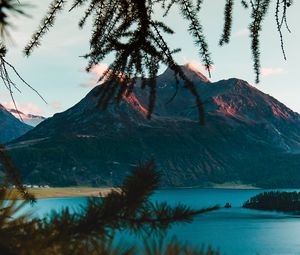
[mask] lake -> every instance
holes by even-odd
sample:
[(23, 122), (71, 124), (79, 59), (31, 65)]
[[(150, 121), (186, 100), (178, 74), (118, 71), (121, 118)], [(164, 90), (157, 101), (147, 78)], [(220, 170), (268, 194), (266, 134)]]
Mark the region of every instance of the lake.
[[(199, 208), (211, 206), (217, 204), (223, 207), (227, 201), (232, 204), (232, 208), (228, 209), (222, 208), (220, 210), (197, 216), (191, 224), (182, 224), (174, 226), (169, 232), (169, 237), (176, 235), (180, 241), (187, 241), (199, 247), (203, 244), (210, 245), (214, 248), (220, 250), (221, 254), (234, 255), (276, 255), (300, 254), (300, 217), (280, 213), (260, 211), (241, 208), (242, 204), (251, 197), (266, 190), (241, 190), (219, 189), (173, 189), (171, 190), (159, 190), (153, 195), (152, 199), (158, 201), (166, 201), (171, 204), (176, 204), (180, 202), (195, 208)], [(73, 210), (77, 210), (87, 202), (86, 198), (52, 198), (50, 199), (40, 199), (34, 207), (28, 209), (33, 211), (38, 216), (42, 217), (54, 210), (59, 210), (64, 207), (68, 206)]]

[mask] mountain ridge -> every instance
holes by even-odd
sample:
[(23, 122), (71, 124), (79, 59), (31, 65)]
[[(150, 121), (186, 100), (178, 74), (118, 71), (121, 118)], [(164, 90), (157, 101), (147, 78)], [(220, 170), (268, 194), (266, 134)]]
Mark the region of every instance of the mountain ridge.
[[(272, 97), (260, 91), (244, 81), (234, 78), (215, 82), (211, 82), (201, 74), (186, 66), (182, 69), (195, 85), (205, 105), (206, 125), (199, 126), (197, 109), (195, 105), (195, 99), (184, 86), (181, 80), (175, 99), (170, 101), (176, 90), (176, 85), (173, 75), (168, 69), (157, 78), (157, 98), (151, 122), (144, 117), (147, 106), (147, 91), (137, 88), (128, 100), (124, 100), (118, 105), (110, 105), (106, 111), (100, 111), (96, 106), (102, 86), (95, 87), (78, 103), (69, 109), (46, 120), (23, 136), (10, 143), (8, 147), (26, 181), (55, 185), (106, 185), (119, 184), (132, 166), (142, 160), (154, 158), (162, 174), (162, 186), (198, 186), (207, 183), (239, 182), (264, 187), (300, 187), (300, 174), (296, 167), (300, 162), (300, 115), (294, 112)], [(27, 157), (32, 158), (32, 162), (28, 162)]]
[(0, 143), (5, 143), (17, 138), (18, 137), (24, 134), (29, 131), (32, 127), (24, 123), (11, 114), (1, 103), (0, 106)]
[(19, 110), (15, 109), (10, 109), (6, 108), (7, 112), (8, 111), (17, 118), (21, 121), (28, 125), (35, 127), (36, 126), (46, 119), (46, 117), (39, 115), (31, 114), (27, 114)]

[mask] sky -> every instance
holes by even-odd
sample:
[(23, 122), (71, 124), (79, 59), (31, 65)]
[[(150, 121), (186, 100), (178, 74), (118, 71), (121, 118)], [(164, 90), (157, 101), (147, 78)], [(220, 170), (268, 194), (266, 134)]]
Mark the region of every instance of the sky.
[[(12, 22), (14, 26), (9, 29), (10, 37), (5, 40), (9, 50), (6, 60), (15, 66), (18, 71), (26, 81), (43, 95), (47, 102), (47, 105), (31, 90), (19, 82), (21, 93), (15, 92), (14, 95), (19, 109), (26, 113), (37, 114), (49, 117), (55, 113), (64, 111), (78, 102), (95, 86), (98, 76), (112, 59), (107, 58), (89, 73), (85, 72), (87, 61), (81, 56), (88, 52), (91, 27), (89, 23), (82, 31), (78, 27), (78, 20), (83, 14), (83, 10), (76, 10), (72, 12), (64, 11), (58, 17), (54, 26), (42, 40), (42, 45), (34, 51), (30, 57), (25, 57), (22, 51), (24, 47), (37, 27), (50, 2), (49, 0), (38, 1), (26, 0), (22, 2), (33, 5), (24, 10), (32, 17), (13, 17)], [(247, 81), (252, 85), (282, 102), (293, 110), (300, 113), (300, 87), (299, 66), (300, 52), (299, 48), (300, 42), (300, 30), (297, 26), (300, 20), (300, 1), (294, 1), (294, 5), (288, 9), (288, 19), (292, 34), (284, 32), (285, 45), (287, 56), (287, 62), (283, 59), (274, 16), (275, 5), (272, 5), (263, 25), (263, 29), (261, 37), (261, 56), (262, 74), (260, 84), (254, 84), (255, 76), (252, 66), (252, 60), (250, 48), (250, 41), (248, 31), (249, 13), (240, 6), (239, 1), (235, 1), (234, 18), (231, 43), (220, 48), (218, 43), (223, 27), (223, 16), (224, 0), (205, 1), (200, 14), (204, 31), (214, 63), (211, 81), (216, 81), (233, 77), (242, 79)], [(175, 60), (180, 64), (192, 63), (207, 76), (207, 72), (202, 67), (198, 53), (192, 38), (187, 31), (187, 22), (182, 19), (176, 7), (164, 21), (175, 31), (175, 35), (167, 36), (167, 40), (171, 48), (182, 48), (181, 52), (175, 55)], [(4, 86), (0, 86), (0, 103), (8, 107), (12, 107), (12, 102)], [(156, 18), (161, 19), (161, 11), (158, 7), (155, 12)], [(161, 68), (160, 73), (165, 69)]]

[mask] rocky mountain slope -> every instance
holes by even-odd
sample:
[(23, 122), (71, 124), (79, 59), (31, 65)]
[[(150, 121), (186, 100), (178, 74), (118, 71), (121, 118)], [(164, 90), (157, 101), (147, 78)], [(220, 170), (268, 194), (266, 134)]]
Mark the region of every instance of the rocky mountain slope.
[(97, 107), (97, 101), (101, 92), (101, 86), (96, 87), (76, 105), (64, 112), (56, 114), (10, 144), (9, 149), (26, 182), (64, 186), (69, 185), (114, 185), (120, 183), (131, 167), (140, 161), (154, 158), (161, 173), (163, 186), (200, 186), (212, 183), (238, 182), (265, 187), (300, 187), (300, 116), (269, 95), (263, 93), (242, 80), (236, 79), (223, 80), (213, 83), (200, 73), (187, 66), (183, 66), (185, 73), (195, 84), (204, 102), (206, 114), (206, 123), (203, 127), (199, 125), (195, 99), (181, 84), (174, 99), (170, 101), (176, 90), (175, 82), (172, 72), (168, 70), (158, 77), (158, 83), (156, 107), (151, 121), (144, 119), (147, 108), (147, 92), (140, 89), (118, 105), (110, 105), (106, 111), (100, 111)]
[(32, 127), (22, 122), (12, 115), (5, 107), (0, 104), (0, 143), (5, 143), (14, 139), (24, 134), (29, 131)]

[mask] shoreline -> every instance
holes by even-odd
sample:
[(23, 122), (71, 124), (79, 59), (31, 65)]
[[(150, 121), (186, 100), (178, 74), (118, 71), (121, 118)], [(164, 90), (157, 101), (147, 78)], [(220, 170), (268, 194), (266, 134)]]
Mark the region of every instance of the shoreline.
[(158, 189), (160, 190), (165, 190), (184, 189), (219, 189), (240, 190), (256, 190), (263, 189), (265, 188), (258, 187), (250, 184), (234, 183), (224, 183), (220, 184), (216, 183), (210, 183), (206, 185), (194, 186), (172, 187), (166, 187)]
[[(36, 199), (51, 198), (57, 198), (78, 197), (99, 197), (104, 196), (113, 190), (117, 190), (119, 188), (105, 187), (86, 187), (76, 186), (74, 187), (60, 187), (38, 188), (28, 188), (28, 191), (34, 195)], [(164, 190), (185, 189), (218, 189), (245, 190), (249, 190), (262, 189), (251, 185), (240, 184), (228, 183), (222, 184), (213, 184), (205, 186), (191, 187), (166, 187), (157, 190)]]
[(221, 184), (213, 184), (212, 188), (219, 189), (236, 189), (251, 190), (262, 189), (262, 188), (252, 185), (248, 184), (244, 184), (228, 183), (225, 183)]

